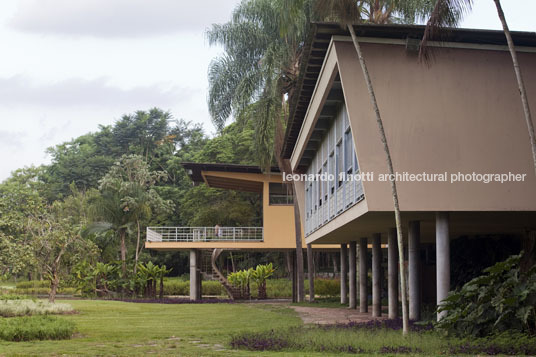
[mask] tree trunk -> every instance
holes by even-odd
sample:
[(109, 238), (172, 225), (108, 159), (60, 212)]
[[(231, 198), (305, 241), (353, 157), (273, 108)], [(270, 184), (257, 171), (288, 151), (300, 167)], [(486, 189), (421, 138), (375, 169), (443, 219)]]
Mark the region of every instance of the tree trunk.
[(289, 251), (286, 251), (285, 254), (286, 267), (288, 274), (289, 281), (290, 280), (292, 280), (292, 273), (293, 269), (292, 264), (292, 258), (291, 254), (293, 254)]
[[(354, 30), (353, 25), (349, 24), (348, 26), (359, 60), (368, 91), (378, 127), (381, 141), (382, 142), (389, 174), (394, 178), (394, 171), (391, 157), (378, 105), (376, 99), (370, 76), (362, 53), (361, 48)], [(403, 234), (401, 226), (401, 217), (397, 189), (396, 184), (396, 180), (392, 179), (390, 181), (393, 200), (397, 233), (397, 240), (399, 253), (400, 275), (401, 280), (403, 327), (403, 334), (406, 335), (409, 330), (408, 305), (406, 284), (405, 269), (403, 262)]]
[(163, 298), (164, 292), (164, 277), (162, 273), (162, 276), (160, 278), (160, 288), (159, 297), (162, 301)]
[(137, 226), (137, 239), (135, 255), (134, 274), (135, 276), (137, 272), (137, 267), (139, 255), (140, 234), (140, 224), (139, 220), (136, 220)]
[(121, 229), (120, 232), (120, 249), (122, 265), (122, 272), (124, 276), (126, 273), (126, 233), (125, 229)]
[(314, 302), (315, 295), (314, 290), (314, 265), (313, 250), (311, 244), (307, 244), (307, 251), (308, 269), (309, 291), (309, 302)]
[(59, 277), (58, 277), (56, 269), (53, 269), (52, 274), (51, 285), (51, 289), (49, 293), (49, 299), (48, 299), (50, 303), (54, 303), (59, 283)]
[(524, 112), (525, 119), (528, 131), (532, 152), (534, 169), (536, 174), (536, 139), (534, 129), (524, 83), (517, 57), (516, 51), (514, 45), (509, 28), (508, 27), (502, 7), (499, 0), (494, 0), (501, 23), (507, 40), (508, 46), (512, 59), (520, 95)]
[(296, 255), (297, 277), (297, 302), (305, 302), (304, 274), (303, 251), (301, 236), (301, 222), (299, 210), (298, 201), (295, 192), (296, 192), (295, 187), (293, 187), (294, 205), (295, 236), (296, 242)]

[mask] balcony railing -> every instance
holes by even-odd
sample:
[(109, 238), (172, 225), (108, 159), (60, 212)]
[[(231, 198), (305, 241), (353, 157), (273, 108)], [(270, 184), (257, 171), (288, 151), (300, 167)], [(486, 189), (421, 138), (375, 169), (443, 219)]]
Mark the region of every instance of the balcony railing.
[(243, 241), (254, 242), (263, 242), (263, 227), (147, 227), (147, 241), (150, 242), (239, 242)]

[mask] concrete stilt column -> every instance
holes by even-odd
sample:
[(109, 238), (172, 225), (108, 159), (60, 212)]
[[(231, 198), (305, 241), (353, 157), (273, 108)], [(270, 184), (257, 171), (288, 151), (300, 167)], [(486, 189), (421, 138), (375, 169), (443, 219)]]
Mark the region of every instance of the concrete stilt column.
[(408, 240), (408, 253), (409, 277), (408, 281), (409, 285), (409, 320), (420, 320), (421, 301), (420, 296), (420, 221), (409, 221)]
[(340, 262), (341, 266), (340, 281), (340, 290), (341, 304), (348, 304), (348, 288), (347, 283), (348, 263), (347, 265), (348, 251), (347, 244), (341, 244), (340, 253)]
[(292, 279), (292, 302), (294, 303), (298, 302), (298, 297), (297, 276), (296, 252), (294, 250), (292, 253), (291, 251), (292, 269), (291, 275)]
[(313, 250), (311, 244), (307, 244), (307, 263), (308, 269), (309, 291), (309, 302), (314, 302), (315, 297), (314, 286), (314, 280), (315, 276), (314, 265)]
[(360, 312), (368, 312), (368, 302), (367, 279), (368, 270), (367, 263), (367, 238), (361, 238), (359, 244), (359, 271), (360, 277), (359, 275), (360, 291)]
[(190, 264), (190, 300), (200, 300), (201, 296), (200, 295), (200, 286), (199, 263), (199, 258), (198, 260), (199, 255), (197, 249), (191, 249), (189, 254)]
[[(437, 304), (438, 304), (447, 297), (450, 287), (450, 256), (449, 233), (449, 218), (447, 212), (436, 212), (436, 262), (437, 298)], [(440, 320), (447, 312), (438, 313), (437, 319)]]
[(381, 244), (381, 233), (375, 233), (372, 237), (372, 317), (381, 317), (381, 263), (382, 259)]
[(357, 305), (357, 298), (356, 275), (356, 242), (354, 241), (349, 243), (348, 259), (349, 275), (349, 306), (351, 309), (355, 309)]
[(397, 235), (396, 228), (390, 228), (388, 232), (388, 294), (389, 314), (389, 318), (392, 319), (398, 318), (398, 254)]

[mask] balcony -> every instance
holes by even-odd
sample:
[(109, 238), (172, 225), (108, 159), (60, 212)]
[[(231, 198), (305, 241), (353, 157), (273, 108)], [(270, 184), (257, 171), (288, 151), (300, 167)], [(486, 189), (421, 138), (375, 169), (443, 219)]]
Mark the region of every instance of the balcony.
[(264, 242), (264, 236), (263, 227), (176, 227), (147, 227), (147, 242)]

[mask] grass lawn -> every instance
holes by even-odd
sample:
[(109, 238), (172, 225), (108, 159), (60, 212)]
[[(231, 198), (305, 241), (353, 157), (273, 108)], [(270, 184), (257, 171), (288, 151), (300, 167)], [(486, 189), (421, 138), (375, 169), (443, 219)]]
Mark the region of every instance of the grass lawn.
[[(80, 314), (61, 316), (75, 322), (78, 331), (72, 340), (54, 341), (10, 342), (0, 341), (0, 355), (50, 355), (73, 354), (100, 355), (144, 355), (152, 353), (159, 355), (200, 355), (204, 356), (227, 355), (250, 356), (252, 352), (230, 350), (228, 343), (232, 334), (248, 331), (262, 331), (273, 328), (277, 329), (302, 325), (301, 321), (291, 309), (276, 305), (251, 304), (161, 304), (129, 303), (110, 301), (71, 300), (62, 302), (70, 303)], [(284, 355), (284, 353), (266, 352), (261, 355)]]

